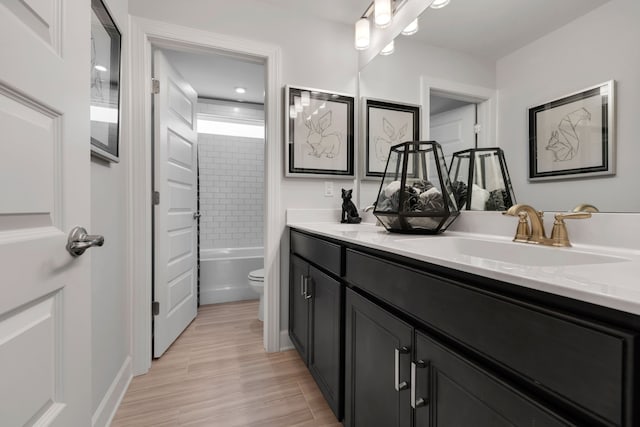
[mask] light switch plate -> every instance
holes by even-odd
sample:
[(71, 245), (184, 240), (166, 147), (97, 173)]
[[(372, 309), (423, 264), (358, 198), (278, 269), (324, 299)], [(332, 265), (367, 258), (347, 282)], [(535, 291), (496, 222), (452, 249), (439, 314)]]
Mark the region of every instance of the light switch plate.
[(325, 187), (324, 196), (327, 197), (333, 197), (334, 193), (333, 186), (333, 182), (327, 181), (325, 183)]

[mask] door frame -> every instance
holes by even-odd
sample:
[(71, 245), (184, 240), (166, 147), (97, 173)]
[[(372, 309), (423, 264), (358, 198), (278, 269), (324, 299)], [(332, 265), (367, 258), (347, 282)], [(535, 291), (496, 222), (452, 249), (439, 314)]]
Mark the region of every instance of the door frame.
[(126, 147), (128, 161), (127, 174), (127, 199), (130, 207), (127, 238), (128, 258), (127, 272), (131, 288), (131, 314), (132, 322), (131, 347), (134, 375), (144, 374), (150, 369), (152, 356), (151, 340), (152, 238), (152, 130), (151, 56), (153, 47), (178, 49), (184, 51), (220, 53), (225, 52), (238, 55), (258, 58), (265, 61), (266, 76), (265, 123), (265, 234), (264, 238), (265, 264), (265, 310), (263, 340), (265, 350), (271, 352), (280, 351), (280, 233), (284, 226), (281, 212), (280, 175), (283, 168), (280, 143), (282, 130), (281, 91), (281, 52), (278, 46), (147, 19), (130, 16), (130, 82), (131, 125), (129, 141), (133, 142)]
[(423, 108), (421, 128), (422, 128), (422, 139), (430, 140), (430, 96), (432, 92), (438, 93), (440, 95), (445, 94), (453, 98), (466, 101), (473, 103), (477, 103), (477, 123), (480, 123), (483, 127), (478, 135), (478, 147), (483, 147), (498, 146), (497, 123), (497, 93), (496, 89), (450, 81), (441, 79), (435, 79), (424, 75), (420, 77), (420, 90), (421, 104)]

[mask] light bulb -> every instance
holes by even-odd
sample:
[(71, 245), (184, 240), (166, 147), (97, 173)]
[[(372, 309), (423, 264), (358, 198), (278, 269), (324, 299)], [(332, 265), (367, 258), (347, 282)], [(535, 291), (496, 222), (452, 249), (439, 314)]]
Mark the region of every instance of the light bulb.
[(310, 104), (310, 92), (308, 91), (302, 91), (301, 94), (301, 103), (303, 107), (308, 107)]
[(432, 4), (430, 6), (431, 8), (436, 9), (442, 8), (446, 6), (450, 3), (450, 0), (434, 0)]
[(296, 112), (298, 112), (298, 113), (303, 111), (303, 107), (302, 105), (301, 98), (296, 96), (295, 98), (294, 96), (294, 104)]
[(380, 28), (384, 28), (390, 25), (392, 16), (391, 7), (391, 0), (375, 0), (374, 5), (374, 17), (375, 25)]
[(411, 22), (401, 33), (402, 34), (408, 36), (415, 34), (418, 30), (419, 28), (418, 24), (418, 20), (417, 18)]
[(358, 50), (363, 50), (369, 48), (370, 38), (370, 24), (368, 18), (361, 18), (356, 22), (355, 27), (355, 48)]
[(394, 42), (393, 40), (388, 44), (381, 50), (380, 55), (389, 55), (393, 53), (394, 51)]

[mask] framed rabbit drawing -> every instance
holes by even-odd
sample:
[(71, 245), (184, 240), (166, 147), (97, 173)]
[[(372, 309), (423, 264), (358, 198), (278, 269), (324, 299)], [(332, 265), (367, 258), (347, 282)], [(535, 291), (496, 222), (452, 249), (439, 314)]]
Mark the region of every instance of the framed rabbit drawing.
[(286, 177), (312, 177), (353, 178), (354, 172), (354, 96), (333, 93), (315, 89), (285, 86), (285, 140), (286, 146), (285, 173)]
[(365, 118), (365, 177), (382, 177), (385, 170), (389, 153), (391, 147), (406, 141), (420, 141), (420, 115), (421, 109), (420, 105), (402, 104), (380, 100), (364, 98), (363, 102)]

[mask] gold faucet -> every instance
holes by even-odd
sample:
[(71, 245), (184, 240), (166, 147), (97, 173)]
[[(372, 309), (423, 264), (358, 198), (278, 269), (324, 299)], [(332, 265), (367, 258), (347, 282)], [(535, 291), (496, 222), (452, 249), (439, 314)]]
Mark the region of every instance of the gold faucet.
[[(519, 220), (518, 229), (514, 241), (526, 243), (534, 243), (536, 244), (543, 243), (548, 239), (545, 232), (543, 220), (543, 212), (539, 212), (529, 205), (523, 204), (517, 204), (510, 207), (503, 215), (518, 216)], [(527, 218), (529, 218), (530, 228), (526, 227), (527, 222)]]
[[(588, 212), (562, 213), (555, 214), (555, 219), (550, 238), (546, 237), (543, 220), (543, 212), (539, 212), (529, 205), (521, 204), (517, 204), (510, 207), (503, 215), (518, 216), (519, 218), (518, 227), (513, 241), (525, 243), (540, 244), (559, 247), (571, 247), (564, 219), (577, 219), (590, 218), (592, 213)], [(532, 225), (529, 229), (529, 223)]]

